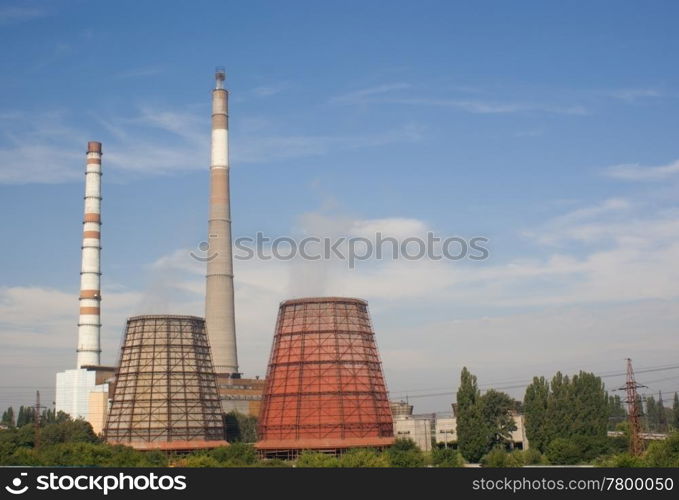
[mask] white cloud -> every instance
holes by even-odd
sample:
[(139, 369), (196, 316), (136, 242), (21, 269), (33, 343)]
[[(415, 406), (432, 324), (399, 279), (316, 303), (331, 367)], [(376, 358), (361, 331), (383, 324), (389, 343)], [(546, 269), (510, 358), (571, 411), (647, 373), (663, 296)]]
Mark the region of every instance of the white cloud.
[(622, 164), (609, 167), (604, 170), (604, 174), (609, 177), (622, 180), (635, 181), (657, 181), (666, 179), (674, 176), (679, 173), (679, 159), (666, 165), (654, 166), (643, 166), (639, 164)]
[(15, 5), (15, 6), (8, 5), (0, 7), (0, 25), (2, 25), (26, 21), (46, 16), (48, 12), (41, 8)]
[[(116, 171), (124, 175), (155, 176), (208, 168), (209, 163), (209, 120), (206, 116), (190, 111), (142, 106), (131, 117), (115, 116), (99, 121), (99, 125), (108, 133), (104, 135), (104, 168)], [(62, 112), (41, 113), (37, 118), (29, 113), (7, 112), (0, 115), (0, 149), (0, 182), (5, 184), (70, 182), (82, 179), (84, 159), (84, 145), (92, 136), (68, 124), (67, 115)], [(333, 152), (378, 147), (394, 143), (419, 141), (423, 134), (423, 128), (413, 124), (405, 124), (383, 132), (349, 135), (288, 135), (257, 129), (233, 142), (231, 160), (233, 165), (279, 161), (294, 158), (325, 155)]]
[(388, 84), (384, 84), (373, 87), (358, 90), (334, 97), (330, 99), (330, 103), (349, 104), (358, 104), (366, 102), (371, 102), (365, 98), (367, 98), (392, 92), (394, 91), (410, 89), (412, 86), (407, 83), (392, 83)]
[[(56, 372), (75, 367), (76, 359), (78, 308), (77, 290), (69, 291), (52, 288), (30, 286), (18, 287), (0, 287), (0, 344), (4, 347), (0, 352), (0, 377), (4, 381), (0, 386), (0, 403), (6, 406), (31, 403), (35, 396), (35, 389), (39, 389), (44, 401), (50, 402), (54, 400), (54, 382)], [(141, 295), (133, 291), (104, 288), (102, 304), (102, 363), (111, 364), (117, 361), (121, 330), (135, 303), (140, 300)]]
[[(405, 83), (390, 83), (358, 90), (331, 98), (330, 103), (351, 105), (377, 103), (428, 106), (454, 108), (471, 113), (484, 114), (501, 114), (534, 111), (571, 115), (588, 115), (588, 111), (583, 105), (574, 105), (564, 106), (548, 104), (517, 102), (502, 102), (490, 100), (422, 97), (408, 95), (398, 91), (411, 90), (413, 85)], [(464, 92), (470, 92), (467, 88)]]
[(84, 169), (84, 146), (87, 139), (82, 133), (66, 125), (64, 112), (54, 111), (42, 114), (36, 119), (27, 113), (9, 112), (0, 116), (0, 138), (4, 138), (4, 145), (0, 145), (0, 184), (43, 183), (55, 183), (75, 180), (80, 178)]
[(608, 93), (609, 96), (618, 99), (628, 102), (635, 102), (641, 99), (662, 97), (662, 93), (656, 89), (648, 88), (639, 88), (637, 89), (625, 89), (615, 90)]

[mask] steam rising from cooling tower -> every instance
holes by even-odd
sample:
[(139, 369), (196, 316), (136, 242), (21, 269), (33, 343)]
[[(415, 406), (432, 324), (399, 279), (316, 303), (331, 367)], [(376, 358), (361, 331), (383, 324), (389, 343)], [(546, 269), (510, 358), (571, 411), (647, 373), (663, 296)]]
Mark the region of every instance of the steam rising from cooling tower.
[(79, 299), (80, 306), (78, 330), (77, 367), (100, 364), (100, 330), (101, 326), (100, 315), (100, 304), (101, 300), (100, 285), (100, 265), (101, 203), (101, 179), (102, 171), (101, 167), (102, 145), (98, 142), (88, 142), (86, 170), (84, 212), (80, 294)]
[(229, 184), (228, 137), (228, 91), (222, 87), (226, 76), (223, 70), (218, 69), (215, 76), (216, 80), (215, 88), (212, 93), (212, 123), (211, 146), (210, 188), (208, 235), (209, 248), (207, 258), (206, 295), (206, 316), (207, 330), (216, 374), (228, 374), (232, 377), (239, 378), (236, 345), (231, 227)]

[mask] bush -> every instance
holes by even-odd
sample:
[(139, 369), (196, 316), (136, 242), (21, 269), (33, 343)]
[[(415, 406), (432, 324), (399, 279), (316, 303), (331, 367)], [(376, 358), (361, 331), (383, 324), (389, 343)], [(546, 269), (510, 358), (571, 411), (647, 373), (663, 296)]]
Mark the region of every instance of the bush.
[(230, 445), (216, 448), (209, 451), (208, 455), (215, 459), (221, 464), (225, 466), (239, 467), (251, 465), (254, 465), (259, 461), (255, 450), (253, 446), (245, 443), (238, 442)]
[(76, 420), (67, 420), (62, 422), (47, 424), (41, 431), (41, 443), (46, 446), (61, 443), (74, 443), (78, 442), (91, 443), (98, 443), (101, 441), (94, 432), (90, 423), (82, 419)]
[(662, 441), (655, 441), (651, 442), (644, 457), (646, 465), (650, 467), (679, 467), (679, 431), (675, 431)]
[(632, 456), (628, 453), (623, 453), (601, 458), (597, 461), (596, 465), (602, 467), (618, 467), (623, 468), (644, 467), (644, 461), (639, 457)]
[(556, 438), (547, 446), (546, 455), (551, 464), (560, 465), (574, 465), (580, 463), (582, 459), (582, 454), (580, 448), (571, 440), (563, 438)]
[(309, 468), (320, 468), (339, 467), (339, 461), (335, 456), (323, 453), (311, 451), (304, 451), (299, 457), (296, 462), (296, 467)]
[(612, 450), (612, 441), (606, 436), (590, 436), (576, 435), (570, 439), (575, 446), (580, 450), (580, 460), (578, 461), (591, 463), (599, 457), (610, 454)]
[(438, 467), (464, 467), (465, 461), (461, 454), (456, 450), (449, 448), (437, 448), (432, 451), (432, 464)]
[(24, 447), (19, 447), (10, 456), (5, 459), (2, 465), (19, 466), (39, 466), (46, 465), (38, 452), (32, 448)]
[(208, 455), (204, 454), (191, 454), (187, 456), (180, 462), (182, 466), (186, 467), (201, 468), (211, 468), (220, 467), (220, 463), (214, 458)]
[(390, 465), (389, 459), (384, 455), (379, 453), (373, 449), (351, 449), (344, 453), (339, 459), (339, 467), (352, 468), (362, 468), (389, 467)]
[(147, 452), (144, 453), (144, 458), (146, 463), (148, 467), (168, 467), (168, 459), (166, 454), (157, 450), (153, 451)]
[(163, 456), (162, 460), (158, 453), (146, 454), (133, 448), (120, 445), (113, 446), (104, 444), (84, 443), (60, 443), (55, 445), (42, 448), (39, 454), (45, 465), (56, 466), (91, 466), (114, 467), (145, 467), (157, 465), (162, 466), (168, 465)]
[(494, 467), (498, 468), (519, 467), (523, 466), (520, 453), (509, 453), (503, 448), (498, 447), (493, 449), (481, 458), (480, 464), (484, 467)]
[(525, 465), (542, 465), (547, 463), (546, 459), (538, 449), (534, 448), (530, 448), (526, 450), (517, 450), (513, 452), (521, 457), (521, 462)]
[(257, 462), (256, 467), (277, 467), (284, 468), (291, 467), (290, 463), (280, 459), (268, 459)]
[(227, 441), (232, 442), (238, 442), (253, 443), (257, 441), (257, 427), (258, 419), (255, 417), (243, 414), (237, 411), (231, 411), (225, 415), (226, 437)]
[(386, 451), (391, 467), (422, 467), (424, 464), (424, 457), (421, 451), (412, 440), (400, 438), (396, 440), (394, 444)]

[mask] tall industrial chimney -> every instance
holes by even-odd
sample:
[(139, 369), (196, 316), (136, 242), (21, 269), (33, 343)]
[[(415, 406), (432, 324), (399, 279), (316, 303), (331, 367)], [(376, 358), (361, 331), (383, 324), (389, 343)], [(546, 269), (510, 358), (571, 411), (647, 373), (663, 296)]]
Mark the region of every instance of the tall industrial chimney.
[(101, 216), (101, 166), (102, 146), (100, 142), (88, 142), (86, 166), (83, 231), (81, 275), (81, 283), (79, 301), (80, 307), (78, 329), (77, 368), (90, 365), (100, 365), (100, 303), (101, 299), (100, 288), (100, 253), (101, 249), (100, 240)]
[(239, 378), (236, 343), (235, 324), (233, 272), (229, 187), (228, 138), (228, 91), (224, 89), (225, 71), (219, 68), (215, 74), (216, 82), (212, 95), (212, 121), (210, 183), (210, 205), (209, 209), (207, 270), (206, 283), (206, 325), (216, 373), (229, 375), (234, 378)]

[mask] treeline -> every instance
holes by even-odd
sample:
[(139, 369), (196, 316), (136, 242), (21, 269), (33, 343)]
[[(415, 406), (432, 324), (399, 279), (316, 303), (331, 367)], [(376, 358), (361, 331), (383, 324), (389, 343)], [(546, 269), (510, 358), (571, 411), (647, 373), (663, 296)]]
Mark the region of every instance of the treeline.
[(426, 467), (463, 467), (465, 463), (460, 454), (456, 450), (448, 449), (436, 449), (430, 454), (423, 453), (411, 439), (397, 439), (392, 446), (382, 451), (369, 448), (362, 448), (350, 449), (338, 456), (314, 451), (304, 451), (295, 461), (271, 460), (259, 460), (252, 444), (236, 443), (231, 446), (196, 452), (178, 459), (173, 465), (191, 467), (290, 467), (294, 466), (300, 468), (345, 468)]
[(457, 394), (457, 425), (458, 447), (464, 458), (471, 462), (478, 462), (486, 454), (496, 447), (504, 447), (510, 443), (512, 431), (517, 429), (512, 415), (516, 404), (508, 394), (491, 389), (481, 396), (477, 383), (477, 379), (466, 367), (462, 369), (460, 384)]
[[(463, 457), (470, 462), (479, 462), (487, 466), (516, 466), (545, 463), (568, 465), (606, 461), (610, 464), (662, 466), (672, 463), (679, 465), (679, 398), (675, 393), (672, 409), (666, 408), (651, 397), (644, 399), (646, 430), (653, 432), (676, 431), (668, 440), (651, 443), (644, 457), (637, 458), (627, 455), (629, 439), (626, 411), (620, 396), (608, 394), (600, 377), (582, 371), (570, 377), (558, 372), (549, 381), (543, 377), (535, 377), (527, 388), (522, 403), (515, 402), (509, 395), (490, 389), (483, 394), (479, 391), (476, 377), (463, 367), (457, 397), (457, 425), (458, 447)], [(516, 429), (513, 418), (521, 408), (529, 449), (512, 451), (511, 432)], [(608, 437), (608, 430), (622, 431), (622, 437)]]
[(666, 432), (670, 429), (679, 429), (679, 395), (675, 392), (672, 408), (666, 408), (660, 392), (659, 397), (657, 401), (652, 395), (645, 398), (643, 421), (645, 431), (655, 433), (662, 433)]
[[(0, 423), (9, 428), (20, 427), (30, 423), (34, 423), (36, 418), (35, 409), (33, 406), (25, 406), (21, 405), (16, 415), (13, 407), (11, 406), (4, 411), (1, 418)], [(62, 411), (57, 412), (53, 409), (45, 409), (41, 412), (41, 416), (40, 420), (41, 424), (46, 424), (68, 420), (68, 415)]]
[[(34, 423), (27, 423), (0, 431), (0, 465), (7, 466), (90, 466), (135, 467), (166, 466), (168, 461), (163, 453), (142, 453), (125, 446), (111, 446), (103, 443), (93, 431), (91, 425), (82, 419), (74, 420), (62, 412), (41, 426), (39, 435), (40, 447), (36, 446), (37, 433)], [(16, 424), (22, 422), (17, 417)]]

